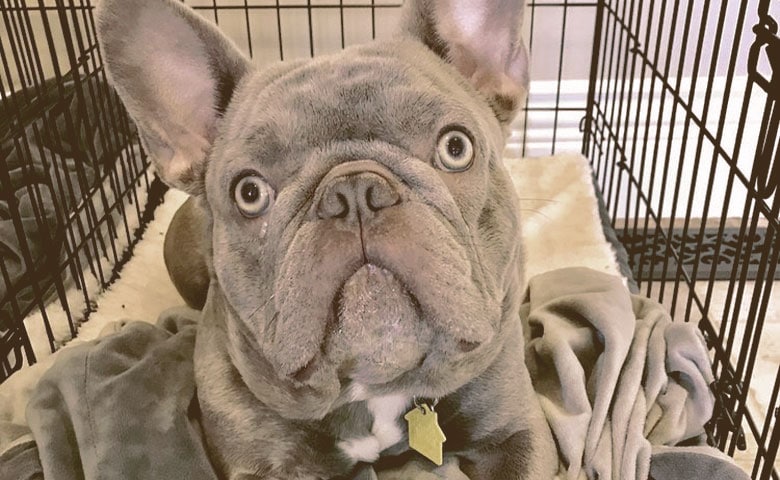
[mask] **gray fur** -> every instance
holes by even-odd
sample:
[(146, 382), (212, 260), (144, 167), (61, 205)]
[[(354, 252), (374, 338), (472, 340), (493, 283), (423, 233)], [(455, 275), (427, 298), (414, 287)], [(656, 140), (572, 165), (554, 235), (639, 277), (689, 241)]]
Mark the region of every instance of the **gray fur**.
[[(338, 448), (339, 442), (369, 433), (371, 420), (366, 418), (365, 400), (388, 395), (441, 399), (447, 453), (461, 459), (461, 469), (473, 479), (550, 478), (556, 465), (555, 450), (524, 365), (518, 315), (523, 257), (514, 189), (501, 160), (505, 139), (503, 131), (525, 92), (527, 59), (518, 35), (523, 3), (504, 0), (421, 0), (406, 6), (404, 31), (396, 40), (368, 44), (308, 61), (281, 63), (258, 72), (210, 25), (173, 0), (103, 0), (99, 13), (99, 37), (110, 76), (135, 120), (164, 180), (197, 196), (202, 207), (181, 214), (204, 224), (202, 249), (211, 278), (196, 345), (196, 379), (207, 444), (216, 467), (228, 478), (304, 479), (364, 477), (372, 474)], [(440, 131), (455, 124), (469, 131), (476, 154), (471, 168), (459, 173), (444, 172), (433, 160)], [(258, 172), (277, 193), (272, 208), (257, 219), (239, 214), (231, 188), (247, 170)], [(193, 269), (205, 260), (172, 244), (167, 253), (193, 258), (191, 266), (179, 261), (171, 272), (177, 286), (187, 288)], [(473, 13), (465, 25), (486, 29), (480, 36), (463, 29), (462, 7)], [(387, 451), (397, 455), (407, 449), (403, 440)], [(156, 43), (148, 44), (144, 37), (153, 29)]]

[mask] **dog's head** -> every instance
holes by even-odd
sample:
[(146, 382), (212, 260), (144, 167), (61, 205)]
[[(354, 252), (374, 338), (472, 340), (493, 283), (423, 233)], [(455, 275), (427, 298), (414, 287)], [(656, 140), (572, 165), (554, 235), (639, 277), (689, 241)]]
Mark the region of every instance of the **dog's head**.
[[(502, 162), (506, 128), (523, 97), (527, 83), (527, 55), (519, 37), (523, 0), (422, 0), (406, 5), (397, 39), (353, 47), (336, 54), (257, 69), (215, 27), (175, 0), (102, 0), (97, 29), (107, 71), (134, 120), (159, 174), (166, 182), (201, 198), (210, 220), (207, 231), (211, 269), (210, 305), (223, 305), (231, 359), (258, 397), (288, 417), (322, 417), (339, 398), (401, 391), (423, 397), (438, 397), (454, 390), (484, 370), (501, 348), (502, 331), (516, 320), (522, 260), (514, 189)], [(307, 392), (319, 398), (317, 404), (296, 401)]]

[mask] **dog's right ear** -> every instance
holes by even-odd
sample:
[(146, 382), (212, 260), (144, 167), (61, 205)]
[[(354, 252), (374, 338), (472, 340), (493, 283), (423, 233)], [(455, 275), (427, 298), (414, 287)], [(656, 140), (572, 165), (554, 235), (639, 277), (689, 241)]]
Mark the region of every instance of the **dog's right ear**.
[(168, 184), (194, 194), (202, 192), (206, 158), (216, 135), (216, 126), (239, 81), (251, 68), (250, 63), (230, 41), (216, 27), (176, 0), (102, 0), (97, 7), (97, 32), (104, 63), (109, 77), (138, 127), (144, 146), (152, 158), (160, 176)]
[(521, 34), (525, 0), (405, 0), (404, 11), (401, 25), (402, 31), (416, 38), (458, 70), (474, 87), (485, 95), (501, 123), (509, 123), (525, 97), (529, 82), (528, 73), (529, 59)]

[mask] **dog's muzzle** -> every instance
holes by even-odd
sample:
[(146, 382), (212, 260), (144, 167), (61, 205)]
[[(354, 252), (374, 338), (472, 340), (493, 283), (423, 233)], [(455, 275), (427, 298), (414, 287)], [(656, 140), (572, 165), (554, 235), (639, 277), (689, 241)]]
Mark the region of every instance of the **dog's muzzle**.
[[(384, 383), (419, 365), (424, 358), (432, 336), (431, 328), (421, 321), (421, 314), (414, 298), (392, 272), (390, 267), (375, 265), (364, 255), (364, 264), (345, 281), (333, 302), (332, 320), (327, 333), (324, 350), (329, 359), (340, 365), (340, 376), (347, 377), (366, 383)], [(383, 210), (403, 203), (399, 185), (393, 174), (377, 163), (369, 160), (349, 162), (336, 166), (321, 180), (318, 195), (312, 202), (319, 220), (335, 221), (334, 227), (359, 230), (362, 244), (365, 231), (381, 223)]]

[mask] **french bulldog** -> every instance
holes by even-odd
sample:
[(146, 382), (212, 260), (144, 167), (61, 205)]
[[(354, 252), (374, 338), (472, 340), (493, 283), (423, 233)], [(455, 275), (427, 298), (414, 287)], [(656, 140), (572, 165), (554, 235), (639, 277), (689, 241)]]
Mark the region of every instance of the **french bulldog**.
[(501, 160), (509, 125), (527, 90), (528, 56), (519, 36), (524, 6), (522, 0), (408, 0), (396, 39), (351, 47), (339, 53), (256, 68), (216, 27), (176, 0), (101, 0), (97, 14), (98, 37), (107, 73), (137, 126), (145, 148), (164, 182), (192, 194), (167, 233), (166, 260), (173, 280), (191, 304), (202, 308), (194, 358), (198, 401), (206, 448), (219, 476), (230, 479), (302, 479), (380, 478), (407, 460), (420, 463), (421, 457), (410, 449), (404, 415), (424, 403), (434, 408), (445, 436), (444, 457), (470, 479), (552, 479), (557, 466), (555, 447), (524, 364), (520, 309), (523, 260), (516, 193)]

